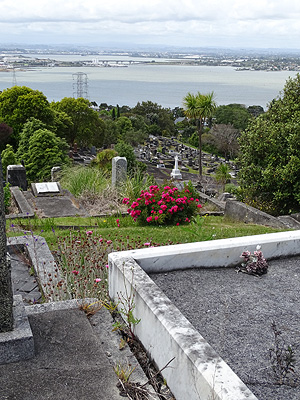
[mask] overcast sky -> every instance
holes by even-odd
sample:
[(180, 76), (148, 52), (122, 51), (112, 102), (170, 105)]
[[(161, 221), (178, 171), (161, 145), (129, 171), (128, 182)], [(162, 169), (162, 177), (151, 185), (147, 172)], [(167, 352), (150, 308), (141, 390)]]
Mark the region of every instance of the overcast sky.
[(121, 45), (121, 43), (174, 45), (188, 47), (204, 47), (208, 46), (227, 47), (290, 48), (300, 48), (300, 0), (294, 0), (126, 0), (0, 0), (0, 43), (57, 44), (102, 44), (114, 42)]

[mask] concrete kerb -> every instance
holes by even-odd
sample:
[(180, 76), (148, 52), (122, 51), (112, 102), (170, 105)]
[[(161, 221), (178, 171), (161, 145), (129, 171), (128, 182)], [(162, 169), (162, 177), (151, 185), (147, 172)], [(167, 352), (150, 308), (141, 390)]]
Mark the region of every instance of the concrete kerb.
[(278, 233), (179, 245), (114, 253), (109, 254), (109, 289), (110, 295), (117, 303), (121, 292), (125, 294), (125, 286), (129, 292), (131, 285), (135, 290), (135, 308), (134, 313), (136, 318), (141, 318), (141, 323), (135, 326), (136, 334), (159, 368), (163, 368), (171, 358), (176, 357), (172, 364), (162, 372), (177, 400), (183, 400), (187, 398), (194, 400), (202, 399), (207, 400), (213, 398), (217, 400), (257, 399), (252, 393), (217, 354), (149, 277), (146, 272), (160, 272), (194, 267), (230, 267), (240, 263), (240, 255), (245, 250), (254, 251), (257, 245), (262, 246), (264, 256), (268, 259), (291, 256), (300, 254), (300, 231)]
[(18, 186), (14, 186), (10, 188), (11, 193), (15, 201), (20, 212), (19, 214), (11, 214), (5, 217), (8, 219), (23, 218), (31, 218), (35, 216), (34, 212), (32, 208), (29, 204), (23, 193)]
[(52, 285), (56, 285), (60, 280), (60, 276), (53, 256), (44, 238), (40, 236), (34, 236), (30, 234), (28, 235), (8, 238), (8, 246), (20, 246), (20, 250), (25, 249), (27, 252), (32, 264), (39, 282), (40, 287), (47, 298), (47, 301), (51, 301), (55, 300), (51, 293), (51, 289), (48, 284), (50, 276), (52, 280)]

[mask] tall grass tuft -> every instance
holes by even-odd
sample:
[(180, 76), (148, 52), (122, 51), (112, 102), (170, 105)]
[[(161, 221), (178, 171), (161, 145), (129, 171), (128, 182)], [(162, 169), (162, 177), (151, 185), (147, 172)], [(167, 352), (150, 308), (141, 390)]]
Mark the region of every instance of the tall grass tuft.
[(76, 197), (80, 196), (87, 191), (91, 194), (98, 194), (103, 192), (110, 184), (110, 177), (103, 171), (97, 168), (80, 166), (75, 166), (64, 169), (60, 182), (61, 182), (62, 187), (68, 190)]
[(148, 190), (151, 185), (155, 184), (155, 180), (154, 177), (137, 170), (132, 177), (128, 176), (126, 180), (122, 186), (121, 187), (120, 194), (122, 198), (127, 197), (125, 198), (135, 199), (139, 197), (141, 193), (141, 190), (146, 190), (147, 188)]

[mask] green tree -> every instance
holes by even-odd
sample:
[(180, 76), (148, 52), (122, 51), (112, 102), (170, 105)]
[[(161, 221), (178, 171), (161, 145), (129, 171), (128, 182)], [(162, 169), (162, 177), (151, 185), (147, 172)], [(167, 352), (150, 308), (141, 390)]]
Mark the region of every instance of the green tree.
[(216, 170), (216, 181), (222, 185), (222, 190), (224, 193), (225, 189), (225, 184), (229, 182), (230, 182), (231, 176), (229, 173), (230, 169), (228, 165), (228, 164), (221, 163)]
[(146, 124), (150, 126), (155, 124), (157, 133), (155, 134), (170, 136), (175, 135), (176, 131), (173, 114), (171, 110), (167, 108), (163, 108), (162, 106), (157, 104), (150, 101), (139, 103), (130, 111), (134, 114), (138, 115), (142, 115), (145, 119)]
[(42, 92), (25, 87), (14, 86), (12, 88), (4, 90), (0, 95), (0, 121), (4, 122), (13, 128), (13, 132), (8, 142), (16, 149), (19, 142), (19, 135), (28, 119), (32, 117), (39, 119), (49, 126), (54, 122), (54, 114), (46, 97)]
[(118, 155), (118, 154), (115, 150), (111, 149), (105, 149), (102, 151), (97, 153), (96, 157), (92, 160), (92, 166), (96, 166), (106, 171), (111, 171), (112, 167), (112, 159)]
[(126, 157), (127, 161), (127, 169), (129, 174), (133, 172), (136, 167), (137, 163), (136, 158), (133, 147), (128, 144), (124, 142), (119, 142), (115, 147), (116, 152), (117, 152), (120, 157)]
[(68, 127), (65, 137), (68, 143), (73, 145), (76, 142), (82, 146), (86, 146), (94, 144), (100, 147), (103, 141), (104, 131), (104, 126), (103, 122), (99, 117), (97, 112), (90, 107), (90, 103), (87, 99), (81, 98), (64, 98), (58, 102), (51, 103), (52, 108), (55, 110), (66, 113), (72, 121), (72, 125)]
[(19, 144), (17, 152), (17, 158), (21, 160), (27, 160), (28, 158), (29, 146), (29, 141), (31, 137), (35, 132), (36, 131), (40, 129), (47, 129), (47, 128), (46, 124), (41, 121), (40, 120), (33, 117), (32, 117), (25, 123), (23, 129), (20, 134)]
[(24, 160), (26, 168), (27, 176), (30, 181), (41, 181), (45, 179), (48, 180), (51, 175), (51, 169), (55, 166), (61, 166), (68, 163), (68, 158), (66, 155), (67, 144), (63, 139), (59, 138), (52, 132), (46, 129), (38, 129), (29, 137), (28, 146), (28, 151), (25, 153), (20, 155)]
[(17, 158), (12, 146), (8, 144), (7, 144), (5, 149), (3, 150), (1, 154), (2, 162), (3, 173), (4, 179), (6, 176), (7, 165), (16, 165), (17, 163)]
[(280, 97), (272, 101), (267, 112), (261, 115), (251, 122), (247, 130), (241, 133), (240, 141), (240, 154), (239, 161), (240, 165), (239, 180), (246, 201), (259, 208), (275, 215), (287, 213), (300, 210), (300, 84), (300, 77), (298, 73), (295, 78), (287, 81)]
[(199, 179), (203, 178), (202, 177), (202, 139), (203, 127), (206, 120), (207, 119), (211, 118), (216, 108), (216, 103), (214, 99), (214, 93), (212, 92), (204, 95), (199, 92), (195, 95), (189, 92), (184, 98), (183, 101), (186, 116), (191, 119), (196, 120), (198, 129), (198, 134), (199, 156)]
[(247, 110), (253, 117), (257, 117), (261, 114), (264, 113), (264, 110), (262, 106), (258, 105), (252, 105), (247, 108)]
[(251, 115), (248, 111), (244, 105), (238, 104), (231, 104), (227, 105), (222, 105), (217, 107), (214, 115), (216, 124), (228, 125), (232, 125), (236, 129), (240, 131), (246, 129)]

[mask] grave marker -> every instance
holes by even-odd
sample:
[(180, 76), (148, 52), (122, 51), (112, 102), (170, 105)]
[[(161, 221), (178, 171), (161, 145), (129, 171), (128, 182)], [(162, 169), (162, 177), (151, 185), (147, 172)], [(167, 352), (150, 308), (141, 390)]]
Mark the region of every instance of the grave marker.
[(174, 168), (171, 173), (171, 177), (174, 179), (181, 180), (182, 178), (182, 176), (179, 169), (178, 168), (178, 157), (176, 154), (175, 159), (175, 164)]
[(24, 166), (22, 165), (9, 165), (7, 166), (7, 170), (6, 181), (12, 186), (17, 186), (23, 190), (23, 191), (27, 191), (27, 185), (26, 170)]
[(59, 166), (55, 167), (52, 167), (51, 172), (51, 181), (53, 182), (57, 181), (57, 180), (59, 176), (61, 171), (61, 167), (57, 167)]
[(119, 186), (120, 184), (121, 183), (125, 181), (127, 176), (127, 161), (125, 157), (114, 157), (112, 160), (112, 185), (115, 186)]

